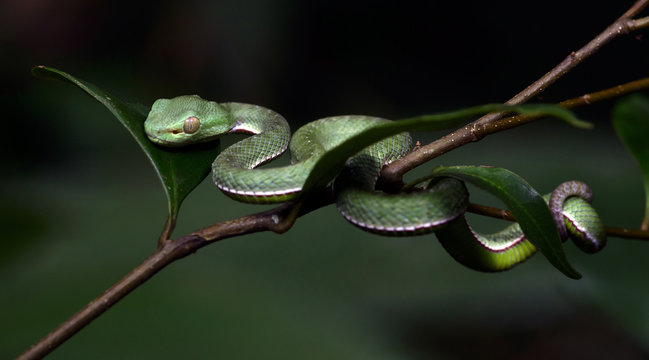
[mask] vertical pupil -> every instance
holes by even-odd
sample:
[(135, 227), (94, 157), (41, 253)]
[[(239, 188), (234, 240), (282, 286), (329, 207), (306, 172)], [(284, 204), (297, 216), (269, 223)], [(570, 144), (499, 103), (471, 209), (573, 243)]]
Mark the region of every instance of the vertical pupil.
[(183, 124), (183, 132), (188, 133), (186, 134), (191, 134), (197, 131), (200, 126), (200, 121), (197, 117), (193, 116), (191, 116), (186, 119), (185, 120)]

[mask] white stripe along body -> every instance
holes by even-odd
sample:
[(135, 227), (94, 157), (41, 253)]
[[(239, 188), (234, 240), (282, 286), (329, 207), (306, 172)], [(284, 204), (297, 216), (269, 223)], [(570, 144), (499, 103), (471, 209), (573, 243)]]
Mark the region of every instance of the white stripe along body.
[[(213, 179), (218, 188), (234, 199), (254, 203), (272, 203), (288, 201), (296, 198), (315, 163), (326, 152), (350, 137), (372, 126), (389, 120), (361, 115), (328, 117), (311, 122), (298, 129), (291, 140), (289, 126), (285, 119), (274, 111), (255, 105), (232, 103), (218, 104), (193, 95), (155, 101), (144, 127), (151, 141), (164, 146), (178, 146), (211, 140), (227, 133), (242, 132), (253, 135), (232, 145), (219, 154), (212, 165)], [(484, 271), (495, 271), (508, 269), (530, 257), (537, 250), (524, 237), (517, 223), (496, 234), (482, 235), (473, 231), (462, 216), (468, 203), (468, 192), (461, 181), (448, 178), (435, 181), (425, 189), (401, 194), (388, 194), (373, 190), (382, 167), (411, 151), (412, 142), (410, 136), (404, 133), (390, 137), (368, 147), (348, 160), (345, 168), (333, 184), (338, 209), (347, 220), (364, 230), (385, 235), (414, 235), (435, 231), (442, 244), (453, 257), (469, 267)], [(580, 247), (590, 253), (601, 249), (605, 243), (602, 226), (595, 212), (586, 200), (590, 200), (587, 185), (575, 182), (570, 182), (558, 187), (550, 198), (551, 206), (563, 238), (569, 236), (576, 238)], [(291, 151), (291, 164), (286, 166), (256, 169), (260, 165), (281, 155), (289, 146)]]

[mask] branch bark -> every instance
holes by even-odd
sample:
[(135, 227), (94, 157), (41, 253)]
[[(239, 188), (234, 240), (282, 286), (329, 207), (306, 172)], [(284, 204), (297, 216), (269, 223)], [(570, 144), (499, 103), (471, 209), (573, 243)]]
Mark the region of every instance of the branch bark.
[(227, 238), (264, 231), (285, 232), (292, 226), (296, 218), (331, 203), (332, 199), (330, 192), (314, 195), (313, 200), (304, 206), (294, 203), (287, 203), (267, 211), (215, 224), (198, 230), (191, 234), (172, 241), (165, 242), (148, 258), (105, 292), (76, 313), (17, 358), (17, 360), (40, 359), (48, 354), (75, 334), (131, 292), (168, 265), (193, 253), (204, 246)]
[[(594, 54), (603, 46), (620, 35), (627, 34), (647, 26), (647, 17), (636, 20), (631, 19), (649, 4), (649, 0), (638, 0), (620, 17), (602, 32), (580, 49), (570, 54), (564, 60), (543, 76), (506, 102), (509, 105), (516, 105), (526, 102), (546, 89), (584, 60)], [(399, 189), (403, 184), (403, 175), (418, 166), (444, 153), (463, 145), (480, 140), (489, 133), (487, 129), (489, 125), (502, 117), (502, 113), (492, 113), (484, 116), (468, 125), (437, 140), (395, 161), (383, 169), (381, 175), (382, 187), (388, 190)]]
[(205, 241), (199, 237), (190, 235), (179, 239), (173, 242), (168, 242), (114, 285), (67, 320), (24, 353), (16, 359), (22, 360), (42, 358), (79, 331), (152, 276), (169, 264), (192, 253), (204, 245)]

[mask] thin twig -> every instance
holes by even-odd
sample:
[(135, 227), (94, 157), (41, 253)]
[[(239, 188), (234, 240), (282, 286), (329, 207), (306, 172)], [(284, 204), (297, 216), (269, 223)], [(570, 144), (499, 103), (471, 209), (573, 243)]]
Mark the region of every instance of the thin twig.
[(630, 20), (628, 26), (632, 31), (636, 31), (644, 28), (649, 27), (649, 16), (647, 17), (640, 18), (638, 19)]
[[(524, 103), (544, 90), (607, 43), (621, 35), (637, 30), (646, 26), (646, 17), (635, 21), (631, 19), (649, 4), (649, 0), (638, 0), (631, 8), (601, 33), (579, 50), (573, 52), (560, 63), (543, 76), (506, 102), (506, 104), (513, 105)], [(486, 127), (491, 123), (499, 119), (503, 115), (499, 113), (492, 113), (484, 116), (468, 125), (409, 154), (395, 161), (384, 168), (381, 174), (382, 188), (395, 190), (402, 185), (402, 178), (405, 173), (426, 162), (450, 150), (471, 142), (478, 141), (484, 137)]]
[[(649, 77), (648, 77), (602, 90), (559, 102), (555, 105), (568, 109), (572, 109), (602, 101), (619, 97), (627, 94), (649, 89)], [(544, 117), (544, 115), (517, 115), (496, 120), (487, 125), (480, 134), (481, 137), (522, 125)]]
[[(519, 126), (544, 117), (543, 115), (518, 115), (495, 120), (477, 131), (469, 125), (463, 127), (434, 141), (417, 151), (414, 151), (383, 168), (379, 181), (378, 187), (389, 192), (398, 192), (403, 186), (401, 179), (403, 173), (423, 163), (457, 148), (479, 140), (489, 135)], [(631, 93), (649, 89), (649, 78), (641, 79), (563, 101), (555, 105), (571, 109), (614, 98)], [(406, 158), (410, 159), (402, 162)]]
[[(639, 0), (621, 16), (601, 33), (578, 50), (571, 53), (560, 63), (551, 70), (505, 103), (509, 105), (515, 105), (523, 103), (531, 99), (549, 87), (564, 75), (600, 49), (604, 45), (621, 35), (625, 35), (640, 28), (634, 25), (632, 18), (645, 8), (649, 4), (649, 0)], [(490, 122), (500, 117), (500, 114), (487, 114), (473, 123), (473, 126), (477, 127), (484, 126)]]
[(606, 227), (605, 230), (608, 236), (630, 239), (641, 240), (649, 240), (649, 231), (637, 229), (630, 229), (615, 227)]
[(494, 218), (515, 222), (516, 220), (514, 216), (509, 211), (505, 209), (501, 209), (484, 205), (469, 203), (466, 211), (477, 214)]

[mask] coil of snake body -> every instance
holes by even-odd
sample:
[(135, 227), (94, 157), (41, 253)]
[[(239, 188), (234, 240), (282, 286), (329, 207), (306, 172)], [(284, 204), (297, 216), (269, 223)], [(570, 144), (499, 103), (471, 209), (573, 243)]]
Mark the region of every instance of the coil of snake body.
[[(217, 187), (227, 195), (237, 200), (252, 203), (274, 203), (290, 201), (298, 196), (306, 179), (317, 160), (326, 152), (348, 138), (372, 126), (389, 120), (375, 117), (358, 115), (327, 117), (306, 124), (296, 131), (291, 139), (288, 122), (278, 113), (260, 106), (238, 103), (218, 103), (205, 100), (194, 94), (170, 99), (160, 99), (155, 102), (145, 122), (145, 131), (151, 141), (161, 146), (176, 147), (213, 140), (225, 134), (241, 132), (253, 135), (223, 150), (215, 159), (212, 166), (212, 178)], [(398, 194), (387, 194), (374, 189), (377, 178), (383, 166), (412, 151), (412, 140), (406, 132), (385, 139), (366, 148), (348, 160), (344, 169), (337, 177), (333, 184), (337, 207), (344, 218), (361, 229), (384, 235), (410, 235), (434, 232), (448, 253), (465, 266), (482, 271), (499, 271), (508, 269), (526, 260), (536, 252), (536, 248), (526, 238), (516, 223), (495, 234), (479, 234), (471, 228), (463, 215), (468, 205), (468, 193), (462, 181), (450, 178), (443, 178), (418, 191)], [(605, 233), (602, 223), (590, 204), (591, 196), (590, 189), (583, 183), (572, 181), (561, 185), (545, 197), (555, 218), (562, 239), (572, 238), (579, 248), (590, 253), (598, 251), (605, 245)], [(288, 147), (291, 153), (291, 166), (256, 169), (261, 165), (281, 155)]]

